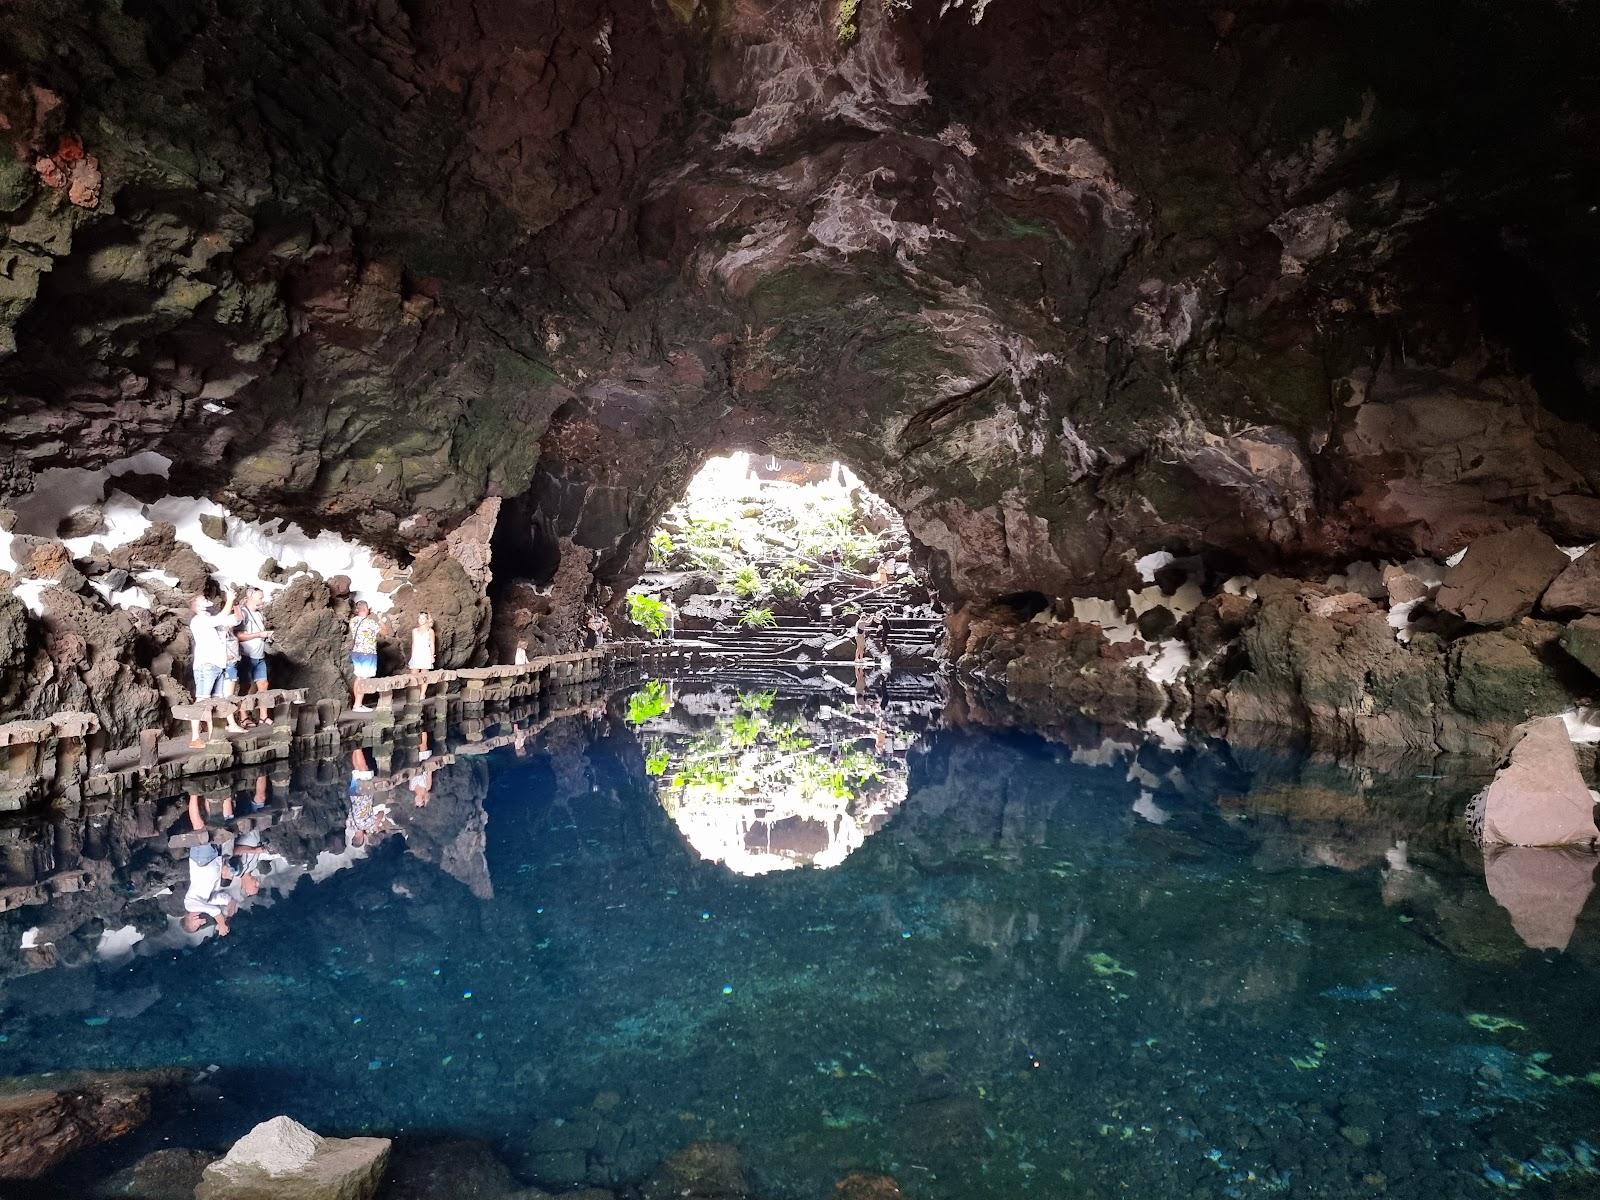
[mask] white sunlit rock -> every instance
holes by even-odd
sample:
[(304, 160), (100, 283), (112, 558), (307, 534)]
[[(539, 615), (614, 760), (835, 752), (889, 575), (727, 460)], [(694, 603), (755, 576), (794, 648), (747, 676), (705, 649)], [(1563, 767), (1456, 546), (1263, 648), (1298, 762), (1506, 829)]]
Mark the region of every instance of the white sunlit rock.
[(366, 1137), (327, 1140), (285, 1115), (260, 1123), (230, 1148), (227, 1156), (207, 1167), (194, 1194), (196, 1200), (369, 1200), (376, 1195), (390, 1153), (390, 1139)]

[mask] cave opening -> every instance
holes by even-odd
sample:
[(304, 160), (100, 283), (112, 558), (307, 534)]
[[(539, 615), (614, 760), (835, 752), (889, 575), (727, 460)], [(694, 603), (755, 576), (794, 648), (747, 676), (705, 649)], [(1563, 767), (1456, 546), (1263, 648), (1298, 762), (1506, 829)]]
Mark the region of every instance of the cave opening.
[(914, 567), (912, 539), (899, 513), (841, 461), (799, 461), (767, 453), (736, 451), (706, 459), (679, 500), (662, 514), (650, 533), (638, 582), (628, 591), (620, 616), (634, 631), (647, 637), (669, 639), (700, 654), (736, 659), (872, 665), (876, 669), (933, 664), (942, 653), (942, 619), (934, 597)]

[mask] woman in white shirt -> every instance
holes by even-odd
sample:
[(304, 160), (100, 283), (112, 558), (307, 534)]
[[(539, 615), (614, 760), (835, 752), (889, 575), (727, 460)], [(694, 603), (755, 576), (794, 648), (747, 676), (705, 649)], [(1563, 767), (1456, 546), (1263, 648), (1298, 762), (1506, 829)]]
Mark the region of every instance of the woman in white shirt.
[(414, 674), (433, 670), (435, 666), (436, 650), (436, 637), (431, 616), (428, 612), (421, 612), (417, 619), (417, 626), (412, 630), (410, 659), (407, 665)]

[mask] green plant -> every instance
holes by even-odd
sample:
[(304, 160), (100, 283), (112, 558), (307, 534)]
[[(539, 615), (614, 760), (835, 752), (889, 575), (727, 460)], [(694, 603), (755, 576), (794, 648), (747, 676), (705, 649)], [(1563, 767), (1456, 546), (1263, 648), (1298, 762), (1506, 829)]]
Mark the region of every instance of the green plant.
[(738, 618), (739, 625), (749, 628), (770, 628), (776, 625), (776, 618), (771, 609), (766, 607), (751, 607), (743, 611)]
[(776, 691), (769, 690), (758, 692), (749, 692), (739, 693), (738, 702), (741, 708), (749, 712), (766, 712), (770, 711), (777, 695)]
[(665, 530), (658, 530), (650, 537), (649, 542), (650, 560), (665, 565), (669, 564), (675, 550), (675, 546), (672, 538)]
[(809, 570), (808, 565), (795, 559), (789, 559), (784, 562), (769, 575), (767, 583), (769, 593), (776, 597), (788, 599), (798, 598), (804, 594), (805, 586), (803, 577)]
[(642, 592), (635, 591), (629, 593), (627, 599), (629, 619), (653, 637), (661, 637), (666, 633), (669, 625), (671, 610), (667, 603)]
[(669, 754), (665, 748), (657, 748), (648, 753), (645, 759), (645, 770), (647, 775), (655, 777), (664, 775), (669, 765)]
[(629, 697), (627, 719), (631, 724), (639, 725), (666, 712), (670, 705), (665, 681), (653, 680), (647, 682), (636, 692)]
[(841, 43), (848, 42), (854, 38), (857, 32), (856, 21), (859, 0), (840, 0), (838, 11), (835, 20), (835, 29), (837, 38)]
[(764, 589), (760, 573), (754, 565), (746, 564), (739, 567), (732, 578), (731, 585), (734, 595), (741, 599), (753, 599), (760, 595)]

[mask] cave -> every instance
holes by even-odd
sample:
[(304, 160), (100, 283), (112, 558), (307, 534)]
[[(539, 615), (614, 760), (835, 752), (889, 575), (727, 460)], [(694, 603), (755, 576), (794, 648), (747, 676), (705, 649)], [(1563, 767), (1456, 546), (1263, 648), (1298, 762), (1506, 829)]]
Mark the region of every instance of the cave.
[[(42, 1092), (78, 1133), (0, 1142), (0, 1176), (51, 1195), (134, 1194), (134, 1170), (182, 1175), (173, 1193), (231, 1197), (259, 1153), (366, 1163), (341, 1195), (430, 1197), (452, 1163), (493, 1195), (597, 1189), (619, 1197), (1162, 1195), (1578, 1194), (1596, 1186), (1593, 994), (1600, 675), (1600, 23), (1574, 0), (1255, 0), (19, 0), (0, 9), (0, 1075), (218, 1063), (228, 1117), (185, 1124), (169, 1106), (175, 1076), (106, 1077)], [(758, 492), (711, 518), (690, 511), (710, 476), (855, 496), (828, 541), (741, 543), (769, 506)], [(258, 1054), (208, 1015), (175, 1041), (154, 1015), (183, 990), (244, 1009), (264, 1032)], [(349, 914), (386, 926), (363, 967), (327, 948)], [(582, 993), (550, 1066), (516, 1023), (554, 1030), (570, 985)], [(287, 989), (299, 1027), (255, 1001), (242, 961)], [(390, 1040), (414, 997), (419, 1042)], [(126, 1139), (109, 1110), (156, 1114)], [(1348, 939), (1308, 912), (1350, 914)]]

